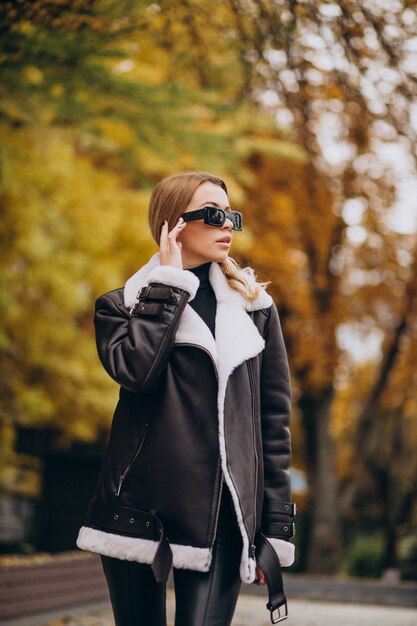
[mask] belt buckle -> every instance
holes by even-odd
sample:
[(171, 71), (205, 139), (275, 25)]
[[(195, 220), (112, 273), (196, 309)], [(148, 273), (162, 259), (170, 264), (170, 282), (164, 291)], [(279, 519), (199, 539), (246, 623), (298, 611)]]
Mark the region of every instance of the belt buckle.
[(132, 317), (133, 315), (139, 302), (142, 292), (146, 291), (144, 287), (141, 287), (138, 291), (135, 298), (134, 302), (129, 311), (129, 313)]
[[(271, 621), (272, 624), (276, 624), (288, 618), (288, 611), (287, 602), (286, 600), (283, 604), (276, 608), (272, 608), (270, 604), (268, 602), (267, 607), (270, 611), (270, 615)], [(281, 611), (284, 607), (285, 611), (285, 614), (281, 615)], [(274, 615), (277, 614), (276, 616)]]

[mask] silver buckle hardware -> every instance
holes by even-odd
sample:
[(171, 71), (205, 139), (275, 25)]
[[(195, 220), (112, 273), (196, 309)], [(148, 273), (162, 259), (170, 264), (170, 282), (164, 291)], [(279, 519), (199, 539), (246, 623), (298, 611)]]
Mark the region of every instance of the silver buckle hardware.
[[(270, 615), (271, 621), (272, 624), (276, 624), (288, 618), (288, 610), (287, 603), (285, 600), (285, 603), (273, 610), (271, 606), (268, 602), (267, 607), (270, 611)], [(285, 612), (282, 616), (281, 614), (281, 610), (285, 608)], [(273, 615), (277, 613), (276, 617)]]
[(132, 306), (129, 311), (130, 315), (133, 315), (137, 306), (139, 302), (141, 293), (144, 289), (143, 287), (141, 288), (140, 288), (137, 294), (134, 302)]

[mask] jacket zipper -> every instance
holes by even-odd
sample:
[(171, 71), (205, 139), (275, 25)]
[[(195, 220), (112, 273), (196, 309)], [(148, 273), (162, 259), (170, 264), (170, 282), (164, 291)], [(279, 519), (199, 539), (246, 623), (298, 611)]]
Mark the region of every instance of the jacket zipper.
[(120, 496), (120, 494), (124, 480), (129, 473), (132, 467), (136, 461), (141, 451), (144, 444), (145, 439), (148, 427), (148, 423), (146, 423), (144, 432), (142, 438), (133, 458), (120, 476), (117, 489), (114, 496)]
[[(220, 464), (221, 477), (219, 491), (216, 508), (215, 522), (213, 532), (211, 543), (211, 547), (213, 546), (216, 537), (220, 508), (224, 479), (223, 473), (221, 469), (221, 461)], [(210, 352), (205, 348), (197, 344), (189, 343), (177, 343), (176, 346), (190, 346), (202, 350), (207, 353), (210, 358), (212, 362), (218, 384), (219, 378), (216, 364)]]
[(224, 477), (220, 467), (221, 475), (219, 494), (216, 509), (215, 521), (212, 539), (211, 542), (211, 547), (213, 546), (215, 541), (218, 523), (220, 510), (221, 499), (224, 481)]
[[(253, 378), (252, 365), (249, 359), (247, 362), (251, 392), (252, 408), (252, 427), (253, 441), (255, 461), (255, 478), (254, 501), (254, 515), (256, 515), (256, 502), (257, 494), (258, 472), (258, 467), (259, 461), (256, 446), (255, 414), (255, 404), (254, 389)], [(250, 556), (254, 556), (254, 547), (252, 544), (249, 549), (250, 551)], [(256, 534), (256, 528), (255, 531)]]

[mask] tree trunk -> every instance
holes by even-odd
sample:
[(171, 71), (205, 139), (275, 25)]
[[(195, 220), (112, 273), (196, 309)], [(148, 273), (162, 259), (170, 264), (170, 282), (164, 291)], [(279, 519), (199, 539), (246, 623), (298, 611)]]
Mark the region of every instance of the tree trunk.
[(333, 389), (329, 388), (318, 397), (304, 396), (300, 399), (299, 405), (301, 410), (304, 427), (307, 464), (307, 471), (310, 493), (310, 501), (311, 521), (308, 540), (307, 570), (312, 573), (331, 574), (337, 571), (342, 553), (341, 528), (337, 496), (337, 482), (335, 470), (334, 451), (334, 444), (330, 434), (330, 410), (333, 397)]

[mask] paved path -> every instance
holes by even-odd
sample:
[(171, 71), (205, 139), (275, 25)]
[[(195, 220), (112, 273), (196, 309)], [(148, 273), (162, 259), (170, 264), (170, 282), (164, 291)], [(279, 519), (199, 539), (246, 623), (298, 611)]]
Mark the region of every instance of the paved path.
[[(289, 605), (290, 617), (282, 623), (291, 626), (417, 626), (417, 608), (401, 608), (370, 605), (362, 605), (308, 601), (292, 599)], [(241, 594), (233, 623), (233, 626), (270, 626), (269, 614), (265, 607), (266, 599), (255, 596)], [(111, 611), (108, 607), (103, 609), (79, 613), (71, 617), (67, 615), (47, 622), (36, 622), (41, 626), (114, 626)], [(169, 624), (173, 624), (174, 604), (173, 591), (168, 589), (168, 612)], [(31, 624), (35, 626), (35, 621)]]

